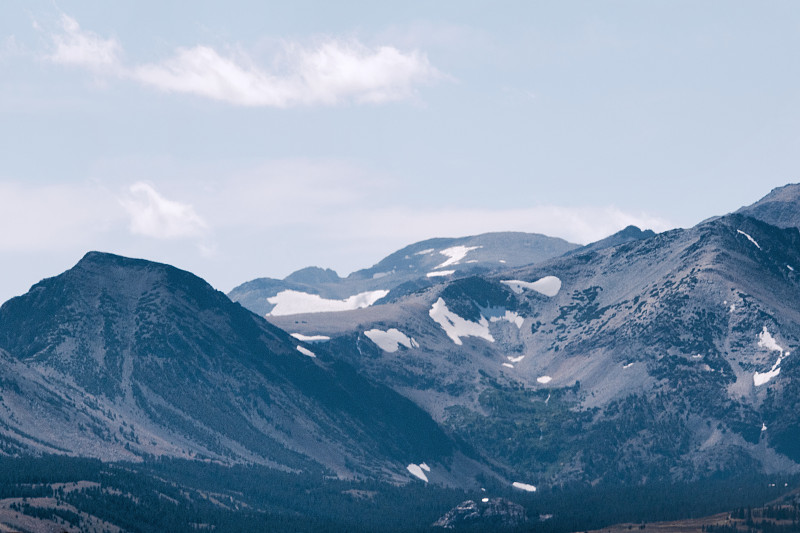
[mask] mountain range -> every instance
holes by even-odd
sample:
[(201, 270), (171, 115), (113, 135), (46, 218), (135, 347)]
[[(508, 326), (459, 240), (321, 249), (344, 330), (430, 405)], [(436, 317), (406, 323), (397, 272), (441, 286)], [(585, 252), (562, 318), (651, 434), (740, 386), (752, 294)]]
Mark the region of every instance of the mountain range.
[(787, 185), (735, 213), (711, 218), (694, 227), (657, 233), (632, 227), (585, 247), (537, 234), (501, 233), (417, 242), (344, 279), (331, 270), (311, 266), (280, 280), (262, 278), (239, 285), (227, 296), (192, 274), (164, 264), (96, 252), (87, 253), (72, 269), (34, 285), (27, 293), (0, 306), (0, 454), (10, 457), (49, 454), (138, 463), (169, 457), (225, 465), (255, 465), (280, 472), (397, 484), (419, 483), (473, 490), (490, 485), (529, 495), (545, 487), (699, 482), (708, 478), (800, 474), (800, 306), (800, 185)]

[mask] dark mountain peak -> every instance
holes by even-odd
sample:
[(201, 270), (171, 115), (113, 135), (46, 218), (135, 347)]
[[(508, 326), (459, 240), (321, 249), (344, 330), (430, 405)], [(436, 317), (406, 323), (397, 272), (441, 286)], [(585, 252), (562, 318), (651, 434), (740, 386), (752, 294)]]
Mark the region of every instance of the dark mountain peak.
[(782, 228), (793, 227), (800, 227), (800, 184), (789, 184), (773, 189), (770, 193), (754, 204), (740, 208), (736, 213), (744, 214)]
[(137, 299), (144, 293), (161, 290), (165, 293), (171, 293), (182, 298), (188, 298), (203, 307), (226, 302), (227, 298), (204, 280), (193, 274), (167, 264), (102, 252), (92, 251), (86, 254), (73, 268), (54, 278), (44, 280), (37, 285), (55, 285), (81, 292), (84, 299), (93, 294), (102, 293), (120, 300)]
[(175, 275), (197, 278), (195, 275), (167, 264), (148, 260), (128, 257), (105, 252), (91, 251), (85, 254), (72, 269), (68, 270), (66, 273), (74, 271), (81, 272), (88, 272), (98, 274), (102, 274), (116, 270), (128, 270), (132, 271), (141, 270), (148, 270), (166, 273), (172, 271)]
[(152, 264), (152, 262), (144, 260), (126, 257), (106, 252), (96, 251), (88, 251), (75, 266), (98, 265), (116, 265), (120, 266), (138, 263), (148, 263)]
[(311, 266), (295, 271), (284, 279), (284, 281), (304, 284), (327, 283), (337, 283), (341, 279), (337, 273), (331, 269), (325, 269), (315, 266)]
[(651, 230), (642, 230), (635, 225), (630, 225), (625, 228), (605, 238), (577, 249), (573, 250), (564, 255), (581, 254), (588, 252), (593, 252), (613, 247), (630, 242), (649, 239), (657, 234)]
[[(284, 345), (289, 335), (264, 322), (256, 323), (256, 318), (196, 275), (165, 264), (100, 252), (89, 252), (72, 268), (57, 276), (40, 281), (26, 294), (11, 299), (0, 307), (0, 347), (21, 359), (34, 358), (44, 361), (59, 361), (66, 352), (75, 361), (85, 361), (85, 371), (92, 367), (92, 354), (107, 361), (109, 352), (121, 356), (133, 351), (204, 360), (220, 352), (241, 355), (263, 350), (254, 346), (268, 345), (275, 353), (290, 353), (293, 347)], [(120, 368), (99, 380), (92, 372), (76, 380), (90, 390), (99, 383), (120, 384)], [(163, 337), (165, 332), (182, 337), (192, 337), (192, 343), (201, 338), (206, 345), (188, 345)], [(83, 350), (74, 351), (71, 339), (81, 338)]]
[(654, 236), (656, 233), (649, 229), (645, 230), (642, 230), (636, 226), (630, 225), (616, 233), (615, 235), (626, 238), (635, 239), (648, 238)]

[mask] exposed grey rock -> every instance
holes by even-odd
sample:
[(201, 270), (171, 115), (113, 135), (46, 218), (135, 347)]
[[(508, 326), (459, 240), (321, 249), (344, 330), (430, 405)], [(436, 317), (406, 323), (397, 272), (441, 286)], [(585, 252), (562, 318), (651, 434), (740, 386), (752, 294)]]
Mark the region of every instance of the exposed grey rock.
[(469, 500), (463, 502), (456, 506), (435, 522), (432, 526), (455, 530), (468, 528), (486, 531), (517, 527), (528, 521), (527, 516), (524, 508), (520, 505), (502, 498), (492, 498), (485, 502)]

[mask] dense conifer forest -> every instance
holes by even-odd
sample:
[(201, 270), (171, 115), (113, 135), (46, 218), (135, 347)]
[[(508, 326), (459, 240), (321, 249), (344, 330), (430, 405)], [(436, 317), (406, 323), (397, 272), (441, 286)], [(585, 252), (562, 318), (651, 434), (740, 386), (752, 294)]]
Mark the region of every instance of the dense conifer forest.
[(220, 532), (267, 530), (289, 531), (429, 531), (436, 520), (458, 503), (491, 495), (521, 504), (530, 520), (518, 530), (557, 533), (596, 529), (616, 523), (641, 523), (697, 517), (730, 510), (735, 516), (749, 514), (754, 531), (793, 531), (774, 524), (776, 520), (797, 520), (797, 506), (773, 506), (757, 512), (751, 510), (784, 495), (800, 483), (800, 479), (759, 476), (708, 480), (700, 482), (676, 484), (659, 483), (636, 486), (571, 486), (544, 488), (535, 493), (524, 493), (486, 481), (484, 490), (463, 491), (430, 486), (421, 482), (400, 486), (371, 481), (343, 481), (326, 476), (324, 472), (297, 474), (250, 466), (229, 467), (193, 461), (155, 460), (142, 463), (106, 463), (89, 459), (50, 456), (38, 458), (0, 458), (0, 507), (2, 511), (59, 520), (64, 524), (81, 529), (87, 514), (131, 532), (166, 531), (178, 532), (211, 529)]

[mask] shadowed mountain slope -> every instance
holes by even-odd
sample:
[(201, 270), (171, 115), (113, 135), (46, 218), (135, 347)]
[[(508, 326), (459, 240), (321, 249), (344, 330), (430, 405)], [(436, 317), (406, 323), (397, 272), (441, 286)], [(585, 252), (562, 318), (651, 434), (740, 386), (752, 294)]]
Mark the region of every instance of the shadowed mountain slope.
[[(194, 275), (163, 264), (92, 252), (67, 272), (34, 285), (27, 294), (10, 300), (0, 308), (0, 359), (2, 391), (0, 402), (0, 439), (5, 453), (54, 452), (116, 460), (153, 455), (200, 458), (224, 462), (253, 462), (289, 470), (325, 468), (344, 476), (363, 474), (381, 478), (408, 479), (407, 464), (415, 462), (449, 463), (457, 449), (426, 413), (388, 388), (367, 382), (345, 362), (315, 357), (309, 348), (227, 298)], [(447, 480), (446, 468), (439, 468), (442, 479)]]

